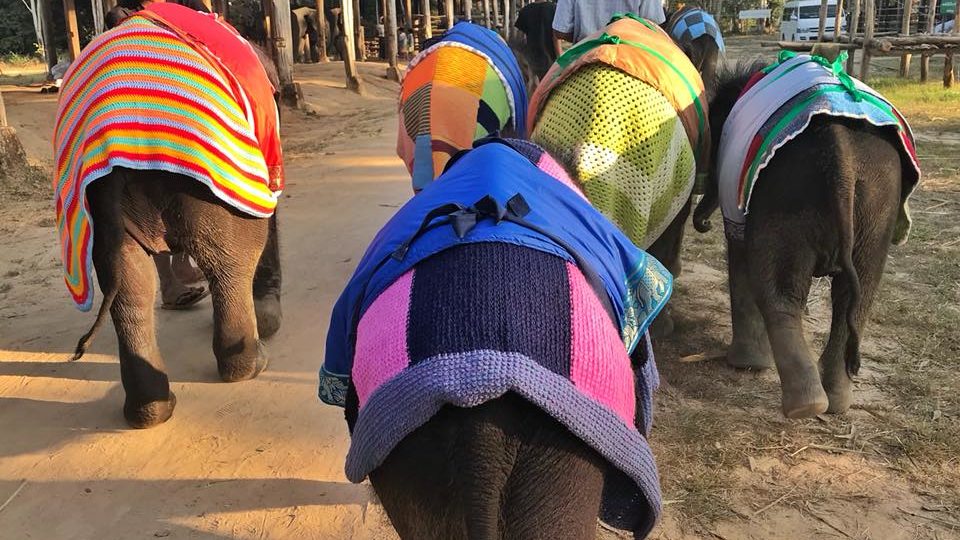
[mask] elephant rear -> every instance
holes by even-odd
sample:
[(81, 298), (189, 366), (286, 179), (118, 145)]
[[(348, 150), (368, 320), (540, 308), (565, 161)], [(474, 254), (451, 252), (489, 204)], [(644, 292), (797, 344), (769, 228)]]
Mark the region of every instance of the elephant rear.
[(371, 473), (371, 482), (401, 538), (492, 540), (502, 538), (546, 538), (587, 539), (595, 536), (606, 465), (602, 457), (542, 410), (515, 394), (508, 394), (472, 408), (445, 406), (434, 417), (403, 440), (380, 467)]

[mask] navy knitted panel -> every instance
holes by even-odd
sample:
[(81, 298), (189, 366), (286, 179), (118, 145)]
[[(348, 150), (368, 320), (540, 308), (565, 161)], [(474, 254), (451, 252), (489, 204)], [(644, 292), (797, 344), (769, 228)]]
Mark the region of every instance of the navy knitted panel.
[(507, 243), (474, 243), (451, 248), (423, 261), (417, 266), (412, 288), (407, 340), (412, 365), (438, 354), (459, 353), (486, 349), (523, 354), (555, 373), (569, 377), (571, 340), (570, 297), (566, 261), (553, 255)]

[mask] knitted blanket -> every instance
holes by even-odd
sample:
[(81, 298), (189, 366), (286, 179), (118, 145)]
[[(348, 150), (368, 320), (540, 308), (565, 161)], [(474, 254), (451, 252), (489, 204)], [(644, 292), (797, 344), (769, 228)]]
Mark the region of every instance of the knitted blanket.
[(741, 238), (753, 191), (761, 172), (770, 162), (778, 150), (802, 133), (816, 116), (830, 116), (860, 119), (876, 126), (885, 126), (895, 130), (902, 145), (902, 155), (915, 175), (905, 178), (905, 197), (901, 206), (894, 236), (894, 244), (906, 242), (911, 223), (907, 199), (919, 182), (921, 174), (910, 127), (897, 109), (877, 92), (865, 84), (848, 76), (842, 69), (845, 53), (832, 62), (821, 57), (784, 51), (776, 62), (767, 67), (752, 80), (734, 106), (725, 124), (719, 147), (717, 164), (720, 200), (726, 233), (733, 238)]
[(498, 133), (509, 127), (520, 137), (526, 137), (525, 114), (527, 101), (524, 83), (515, 57), (504, 41), (494, 32), (469, 22), (460, 22), (428, 45), (410, 63), (401, 84), (399, 104), (400, 120), (398, 132), (397, 152), (412, 175), (414, 191), (419, 191), (440, 174), (450, 156), (460, 150), (470, 148), (475, 140)]
[(93, 301), (92, 264), (92, 227), (85, 194), (88, 185), (119, 167), (144, 170), (160, 170), (185, 175), (204, 183), (222, 201), (251, 216), (266, 217), (272, 215), (280, 193), (269, 189), (271, 175), (252, 124), (249, 100), (223, 69), (211, 62), (209, 52), (203, 53), (170, 30), (140, 15), (133, 15), (112, 30), (95, 38), (81, 53), (65, 75), (60, 94), (54, 138), (56, 217), (67, 288), (80, 310), (89, 310)]
[(712, 15), (700, 8), (693, 6), (685, 6), (671, 15), (665, 25), (668, 34), (678, 43), (691, 42), (705, 35), (710, 36), (717, 44), (720, 51), (724, 51), (725, 46), (719, 26)]
[(709, 154), (709, 137), (703, 83), (691, 62), (664, 31), (648, 21), (617, 17), (604, 31), (576, 45), (558, 59), (532, 97), (528, 117), (532, 129), (531, 140), (542, 146), (568, 169), (591, 202), (623, 230), (634, 243), (643, 248), (652, 244), (680, 211), (692, 191), (698, 170), (704, 171)]

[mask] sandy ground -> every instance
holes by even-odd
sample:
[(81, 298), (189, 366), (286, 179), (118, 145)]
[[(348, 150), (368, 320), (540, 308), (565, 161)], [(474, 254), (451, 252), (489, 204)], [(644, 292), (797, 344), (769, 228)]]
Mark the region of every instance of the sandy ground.
[[(342, 89), (342, 66), (336, 64), (301, 68), (298, 76), (309, 103), (308, 112), (284, 111), (284, 141), (289, 182), (280, 211), (284, 280), (284, 326), (268, 344), (271, 366), (255, 381), (233, 384), (219, 383), (210, 346), (212, 322), (208, 299), (187, 313), (158, 311), (159, 339), (179, 405), (171, 421), (148, 431), (128, 430), (123, 420), (115, 337), (106, 327), (82, 362), (66, 362), (71, 350), (94, 316), (75, 311), (61, 282), (52, 208), (46, 193), (0, 207), (0, 535), (1, 539), (260, 538), (396, 538), (367, 485), (348, 484), (341, 471), (349, 440), (341, 410), (322, 405), (316, 397), (316, 380), (330, 308), (373, 234), (409, 194), (407, 173), (395, 155), (395, 85), (380, 78), (382, 67), (366, 65), (367, 95), (362, 99)], [(654, 538), (783, 538), (960, 538), (954, 516), (906, 520), (902, 509), (922, 513), (938, 498), (909, 484), (908, 477), (842, 441), (866, 412), (847, 423), (827, 419), (798, 423), (781, 419), (776, 408), (779, 397), (775, 374), (741, 374), (709, 362), (678, 364), (679, 356), (721, 350), (729, 330), (724, 275), (717, 234), (688, 242), (684, 275), (677, 290), (678, 334), (658, 350), (664, 380), (653, 439), (665, 485), (666, 515)], [(56, 99), (25, 89), (3, 88), (8, 113), (32, 159), (49, 167), (50, 141)], [(823, 302), (811, 315), (822, 327), (830, 321)], [(825, 436), (839, 452), (810, 447)], [(886, 398), (860, 386), (858, 395), (880, 402)], [(604, 539), (620, 536), (601, 529)]]

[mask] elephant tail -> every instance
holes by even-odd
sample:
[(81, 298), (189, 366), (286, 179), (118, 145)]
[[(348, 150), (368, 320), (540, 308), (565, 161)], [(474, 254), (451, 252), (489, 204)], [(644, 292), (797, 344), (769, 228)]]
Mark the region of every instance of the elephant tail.
[(110, 309), (116, 298), (119, 287), (115, 285), (105, 293), (104, 298), (99, 309), (95, 320), (89, 331), (80, 338), (71, 361), (79, 360), (85, 353), (93, 338), (102, 325)]
[(845, 355), (845, 364), (848, 375), (856, 375), (860, 367), (859, 345), (860, 339), (858, 328), (856, 323), (857, 314), (860, 309), (862, 295), (859, 275), (853, 261), (853, 252), (855, 240), (854, 223), (854, 199), (855, 181), (851, 180), (836, 182), (837, 192), (835, 197), (838, 223), (839, 227), (839, 262), (843, 278), (848, 279), (849, 291), (846, 300), (846, 321), (848, 332)]
[[(713, 178), (708, 177), (702, 187), (704, 192), (702, 197), (695, 208), (693, 214), (693, 221), (694, 227), (698, 232), (703, 233), (710, 231), (712, 227), (710, 221), (711, 215), (715, 212), (719, 205), (718, 186)], [(703, 182), (700, 177), (697, 181), (699, 183)]]

